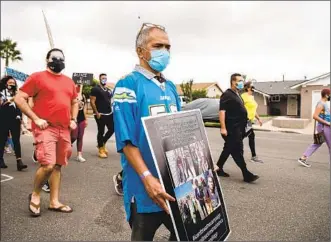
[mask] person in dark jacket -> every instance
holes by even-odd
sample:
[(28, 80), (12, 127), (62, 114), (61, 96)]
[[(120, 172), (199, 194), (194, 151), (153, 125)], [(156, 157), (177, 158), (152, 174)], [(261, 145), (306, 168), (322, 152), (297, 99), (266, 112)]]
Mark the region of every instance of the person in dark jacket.
[(0, 146), (0, 168), (6, 168), (8, 167), (5, 163), (3, 156), (4, 156), (4, 150), (9, 133), (10, 132), (14, 146), (15, 153), (17, 162), (17, 170), (20, 171), (27, 168), (27, 165), (23, 164), (21, 156), (21, 149), (20, 138), (21, 130), (22, 114), (19, 108), (15, 104), (13, 100), (17, 92), (17, 83), (15, 79), (11, 76), (6, 76), (1, 79), (0, 84)]
[(223, 167), (230, 154), (242, 172), (245, 182), (249, 183), (256, 180), (260, 177), (253, 174), (247, 169), (243, 154), (243, 140), (247, 123), (247, 111), (244, 105), (244, 103), (239, 93), (244, 87), (244, 83), (243, 78), (240, 74), (236, 73), (232, 75), (230, 80), (231, 88), (230, 88), (224, 92), (220, 99), (220, 109), (219, 113), (221, 128), (220, 132), (225, 142), (223, 150), (221, 154), (217, 163), (219, 169), (216, 173), (220, 176), (229, 177), (229, 174), (224, 172)]

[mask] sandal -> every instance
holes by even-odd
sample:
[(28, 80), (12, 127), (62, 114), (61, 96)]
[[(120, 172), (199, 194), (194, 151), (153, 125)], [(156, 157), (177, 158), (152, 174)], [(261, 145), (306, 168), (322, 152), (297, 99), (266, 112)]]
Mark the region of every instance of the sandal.
[[(57, 208), (53, 208), (49, 207), (48, 210), (56, 212), (69, 213), (73, 212), (73, 209), (71, 208), (67, 205), (63, 205)], [(63, 210), (63, 208), (64, 208), (67, 207), (71, 209), (69, 210)]]
[[(31, 214), (33, 217), (37, 217), (41, 215), (40, 210), (40, 202), (38, 205), (32, 202), (31, 203), (32, 195), (33, 194), (29, 194), (29, 212), (30, 210)], [(30, 206), (34, 207), (35, 209), (39, 209), (39, 213), (38, 211), (37, 213), (32, 210)]]

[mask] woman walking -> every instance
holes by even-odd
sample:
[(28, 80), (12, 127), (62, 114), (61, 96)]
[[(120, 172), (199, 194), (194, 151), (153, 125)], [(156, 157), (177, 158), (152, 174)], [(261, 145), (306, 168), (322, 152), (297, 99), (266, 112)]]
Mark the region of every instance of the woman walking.
[(6, 168), (8, 167), (5, 163), (3, 156), (4, 156), (4, 151), (7, 139), (10, 132), (14, 146), (14, 149), (17, 162), (17, 170), (20, 171), (27, 168), (27, 165), (23, 164), (21, 157), (21, 149), (20, 138), (21, 130), (22, 114), (20, 110), (16, 106), (13, 100), (17, 92), (17, 85), (16, 80), (10, 76), (6, 76), (0, 80), (0, 126), (0, 168)]
[[(257, 113), (258, 104), (255, 100), (253, 95), (254, 91), (254, 87), (251, 81), (249, 81), (245, 83), (244, 88), (244, 92), (241, 96), (244, 102), (244, 105), (247, 111), (248, 115), (248, 123), (253, 124), (255, 123), (255, 117), (261, 127), (262, 123), (258, 114)], [(249, 145), (251, 152), (252, 156), (251, 161), (254, 162), (262, 162), (260, 163), (264, 162), (258, 158), (256, 154), (255, 143), (255, 134), (253, 128), (250, 129), (248, 137), (249, 141)]]
[[(325, 141), (327, 145), (328, 146), (330, 159), (331, 159), (331, 150), (330, 117), (330, 89), (323, 89), (321, 92), (321, 99), (318, 103), (315, 109), (315, 111), (313, 115), (314, 122), (317, 123), (316, 129), (318, 133), (323, 133)], [(298, 162), (302, 165), (306, 167), (311, 167), (311, 165), (307, 163), (307, 159), (323, 144), (311, 144), (306, 150), (302, 156), (298, 160)], [(314, 132), (315, 134), (315, 129)]]
[(87, 111), (86, 98), (84, 94), (80, 91), (81, 85), (76, 85), (76, 87), (78, 95), (77, 100), (78, 98), (79, 108), (79, 112), (77, 118), (77, 128), (71, 132), (71, 141), (72, 145), (76, 140), (77, 148), (77, 161), (80, 162), (85, 162), (86, 160), (82, 155), (83, 140), (85, 128), (87, 127), (87, 120), (86, 115)]

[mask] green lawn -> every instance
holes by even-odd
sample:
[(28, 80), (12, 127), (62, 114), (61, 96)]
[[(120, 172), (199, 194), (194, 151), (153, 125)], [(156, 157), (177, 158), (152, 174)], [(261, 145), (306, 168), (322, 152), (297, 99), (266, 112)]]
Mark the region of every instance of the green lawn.
[(211, 127), (220, 128), (220, 123), (216, 122), (205, 122), (204, 125), (205, 123), (205, 127)]

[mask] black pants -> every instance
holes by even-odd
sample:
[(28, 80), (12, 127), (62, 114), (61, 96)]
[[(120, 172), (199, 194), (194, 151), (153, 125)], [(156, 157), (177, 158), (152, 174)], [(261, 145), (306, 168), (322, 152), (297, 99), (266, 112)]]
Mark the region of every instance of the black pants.
[(171, 232), (170, 236), (169, 241), (177, 241), (170, 215), (163, 211), (162, 212), (148, 213), (137, 213), (136, 203), (131, 203), (131, 214), (129, 222), (132, 231), (131, 236), (131, 241), (153, 241), (154, 236), (158, 228), (163, 224), (164, 224), (166, 228)]
[(224, 140), (225, 141), (223, 150), (221, 154), (217, 163), (218, 167), (222, 170), (225, 163), (229, 156), (231, 155), (234, 160), (238, 166), (239, 166), (245, 176), (245, 173), (247, 173), (247, 169), (243, 154), (244, 154), (243, 145), (243, 133), (244, 132), (239, 129), (237, 129), (230, 132), (229, 132), (227, 136), (222, 136)]
[[(98, 130), (97, 137), (98, 146), (99, 148), (103, 146), (109, 139), (113, 134), (114, 133), (114, 129), (113, 114), (109, 115), (101, 115), (100, 119), (97, 119), (96, 116), (94, 116), (96, 121)], [(107, 127), (107, 131), (105, 135), (105, 127)]]
[(251, 132), (251, 133), (248, 137), (249, 141), (249, 145), (252, 155), (252, 157), (255, 157), (256, 156), (255, 143), (255, 134), (253, 128)]
[(3, 161), (4, 152), (4, 148), (10, 131), (12, 138), (13, 141), (15, 154), (17, 159), (21, 158), (21, 148), (20, 139), (21, 125), (21, 121), (17, 119), (12, 119), (14, 120), (5, 120), (4, 122), (0, 122), (0, 161)]

